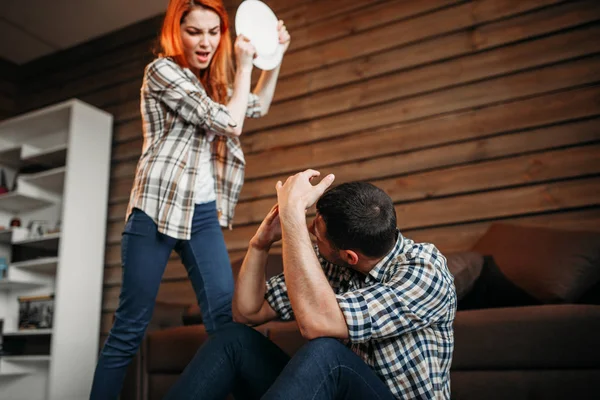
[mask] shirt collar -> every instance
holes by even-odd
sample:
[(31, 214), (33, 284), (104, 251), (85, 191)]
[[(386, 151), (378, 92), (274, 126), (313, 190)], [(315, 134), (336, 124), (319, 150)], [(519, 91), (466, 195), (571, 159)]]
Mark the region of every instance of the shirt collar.
[(397, 257), (398, 255), (402, 253), (404, 245), (404, 239), (398, 228), (396, 229), (397, 239), (395, 244), (391, 251), (386, 254), (373, 268), (368, 274), (365, 280), (366, 284), (372, 281), (382, 281), (389, 267)]

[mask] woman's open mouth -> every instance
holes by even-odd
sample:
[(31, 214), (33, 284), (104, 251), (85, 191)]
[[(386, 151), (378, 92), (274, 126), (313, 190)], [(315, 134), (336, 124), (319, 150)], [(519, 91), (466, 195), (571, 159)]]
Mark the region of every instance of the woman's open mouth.
[(204, 63), (208, 62), (210, 56), (210, 52), (197, 51), (196, 53), (198, 61), (201, 63)]

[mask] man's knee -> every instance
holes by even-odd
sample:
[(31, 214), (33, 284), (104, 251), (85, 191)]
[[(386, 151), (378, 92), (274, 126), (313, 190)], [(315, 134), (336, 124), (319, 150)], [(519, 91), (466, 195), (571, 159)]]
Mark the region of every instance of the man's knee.
[(326, 337), (314, 339), (305, 344), (301, 349), (302, 353), (306, 356), (311, 359), (317, 358), (321, 360), (326, 360), (330, 362), (333, 362), (338, 359), (339, 354), (347, 348), (337, 339)]
[(250, 343), (263, 339), (264, 337), (261, 333), (246, 325), (234, 322), (230, 322), (221, 326), (211, 334), (212, 338), (221, 341), (227, 342)]

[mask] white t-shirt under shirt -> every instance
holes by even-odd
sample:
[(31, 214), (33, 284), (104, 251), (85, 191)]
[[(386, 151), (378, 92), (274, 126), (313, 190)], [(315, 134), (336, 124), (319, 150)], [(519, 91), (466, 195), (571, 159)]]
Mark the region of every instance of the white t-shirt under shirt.
[(216, 200), (215, 186), (213, 172), (213, 168), (211, 160), (211, 145), (214, 134), (212, 135), (208, 134), (209, 140), (204, 141), (204, 145), (201, 149), (201, 151), (196, 178), (194, 194), (195, 204), (202, 204), (211, 202)]

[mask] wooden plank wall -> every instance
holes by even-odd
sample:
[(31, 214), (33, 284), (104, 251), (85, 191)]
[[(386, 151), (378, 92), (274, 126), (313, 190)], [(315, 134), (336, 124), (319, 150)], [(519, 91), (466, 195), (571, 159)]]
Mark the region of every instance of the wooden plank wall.
[[(268, 117), (247, 122), (243, 143), (247, 157), (247, 179), (236, 215), (234, 230), (224, 232), (231, 258), (241, 257), (251, 235), (275, 199), (274, 183), (294, 172), (310, 167), (337, 174), (337, 183), (366, 179), (385, 189), (396, 202), (400, 229), (415, 240), (433, 242), (445, 252), (468, 250), (494, 220), (571, 229), (600, 230), (600, 3), (595, 0), (571, 1), (549, 0), (430, 0), (426, 1), (370, 0), (266, 0), (286, 22), (294, 40), (284, 63), (274, 102)], [(138, 95), (144, 66), (153, 58), (150, 49), (160, 21), (159, 17), (22, 68), (29, 109), (75, 96), (115, 114), (115, 125), (107, 242), (102, 334), (108, 333), (120, 290), (120, 239), (127, 199), (141, 145)], [(178, 258), (170, 259), (159, 294), (159, 301), (193, 304), (194, 296)]]
[(16, 100), (18, 80), (17, 79), (18, 66), (10, 61), (0, 58), (0, 120), (13, 116), (17, 111), (17, 100)]

